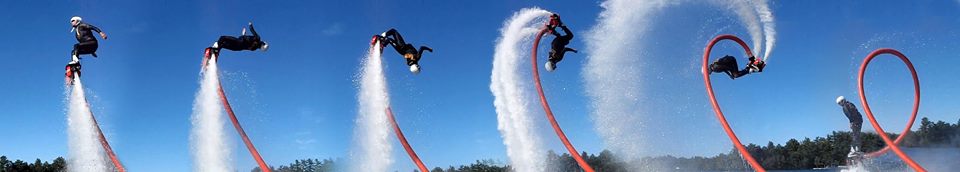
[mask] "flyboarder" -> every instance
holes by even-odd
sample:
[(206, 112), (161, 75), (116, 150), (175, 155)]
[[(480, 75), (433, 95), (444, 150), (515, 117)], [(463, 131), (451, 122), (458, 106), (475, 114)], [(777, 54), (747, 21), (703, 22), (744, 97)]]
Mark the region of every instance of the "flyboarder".
[(854, 158), (862, 156), (863, 154), (860, 149), (861, 141), (860, 135), (863, 121), (862, 116), (854, 104), (846, 100), (843, 96), (839, 96), (836, 100), (837, 104), (842, 107), (842, 111), (849, 121), (851, 130), (851, 138), (850, 151), (847, 158)]
[(387, 45), (392, 45), (395, 50), (401, 55), (405, 58), (410, 71), (415, 74), (419, 74), (420, 70), (419, 62), (421, 58), (424, 51), (434, 52), (433, 50), (426, 46), (420, 46), (418, 50), (414, 45), (407, 43), (396, 29), (391, 28), (391, 29), (379, 35), (375, 35), (371, 43), (372, 44), (379, 42), (381, 43), (381, 49)]
[(74, 16), (69, 19), (72, 27), (71, 32), (76, 31), (75, 36), (78, 42), (75, 44), (71, 53), (71, 61), (66, 66), (67, 71), (65, 76), (69, 79), (68, 83), (72, 84), (72, 79), (75, 77), (73, 73), (75, 72), (77, 76), (79, 76), (81, 67), (80, 62), (80, 55), (89, 54), (97, 58), (96, 51), (98, 47), (98, 42), (93, 33), (94, 31), (99, 33), (100, 37), (105, 40), (107, 39), (107, 35), (95, 26), (82, 21), (82, 18), (78, 16)]
[[(547, 26), (549, 30), (549, 32), (555, 36), (554, 40), (551, 43), (551, 48), (549, 54), (548, 62), (544, 66), (548, 71), (552, 71), (556, 69), (556, 63), (560, 62), (563, 58), (566, 52), (569, 51), (576, 53), (579, 52), (575, 49), (566, 47), (574, 37), (573, 33), (569, 30), (567, 26), (561, 22), (558, 14), (554, 14), (549, 17), (551, 18)], [(556, 31), (556, 27), (560, 27), (564, 31), (565, 35), (561, 35)]]
[(248, 25), (249, 30), (252, 35), (247, 35), (247, 27), (242, 29), (241, 36), (237, 37), (224, 35), (219, 38), (210, 48), (215, 50), (214, 53), (218, 54), (220, 49), (226, 49), (234, 51), (241, 51), (245, 50), (254, 51), (259, 50), (263, 51), (267, 51), (268, 47), (269, 47), (267, 43), (261, 40), (260, 36), (255, 30), (251, 21)]
[(757, 60), (756, 57), (752, 56), (748, 58), (749, 62), (745, 68), (741, 70), (737, 70), (737, 62), (735, 57), (728, 55), (722, 57), (713, 63), (709, 67), (709, 73), (726, 73), (731, 79), (735, 79), (746, 75), (752, 73), (758, 72), (762, 72), (765, 66), (765, 62), (761, 60)]

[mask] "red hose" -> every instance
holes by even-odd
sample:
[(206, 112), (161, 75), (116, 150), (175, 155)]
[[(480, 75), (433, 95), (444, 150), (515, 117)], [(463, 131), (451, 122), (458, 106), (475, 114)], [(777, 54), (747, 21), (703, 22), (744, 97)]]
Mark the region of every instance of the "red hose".
[(738, 138), (735, 133), (730, 127), (715, 97), (710, 76), (710, 72), (708, 66), (710, 52), (716, 43), (722, 40), (730, 40), (734, 41), (744, 48), (744, 50), (748, 56), (753, 56), (751, 51), (744, 41), (735, 36), (726, 34), (724, 35), (720, 35), (711, 40), (707, 45), (704, 51), (702, 66), (702, 73), (704, 78), (706, 89), (710, 98), (713, 108), (719, 121), (736, 148), (743, 156), (742, 156), (755, 171), (764, 172), (766, 171), (754, 158), (745, 147)]
[(91, 119), (98, 134), (101, 144), (108, 156), (111, 160), (115, 168), (120, 172), (125, 172), (126, 170), (125, 169), (118, 159), (116, 155), (113, 151), (107, 140), (102, 132), (96, 119), (93, 115), (92, 110), (90, 110), (89, 103), (84, 100), (91, 115)]
[[(901, 150), (897, 145), (905, 138), (916, 118), (920, 101), (920, 93), (919, 80), (917, 74), (913, 65), (908, 58), (897, 50), (886, 48), (881, 48), (870, 53), (863, 62), (859, 71), (858, 78), (858, 85), (859, 93), (863, 107), (871, 124), (879, 134), (883, 140), (887, 145), (887, 147), (881, 150), (869, 154), (869, 156), (875, 157), (891, 149), (912, 168), (916, 171), (920, 171), (925, 172), (926, 170), (919, 165)], [(864, 89), (863, 82), (864, 74), (866, 71), (868, 65), (873, 58), (881, 54), (891, 54), (896, 56), (905, 63), (909, 70), (913, 79), (913, 84), (915, 88), (913, 108), (912, 114), (905, 129), (895, 141), (892, 141), (883, 129), (878, 123), (873, 114), (868, 103)]]
[(230, 118), (232, 123), (240, 135), (246, 146), (249, 151), (257, 162), (261, 170), (265, 172), (271, 172), (270, 168), (266, 164), (254, 146), (252, 142), (248, 137), (240, 124), (231, 107), (228, 101), (221, 85), (218, 84), (218, 89), (221, 100), (224, 107)]
[(428, 172), (430, 171), (423, 163), (412, 148), (407, 141), (398, 124), (394, 116), (390, 107), (386, 108), (386, 113), (391, 123), (396, 135), (398, 139), (401, 143), (407, 153), (417, 166), (422, 172)]
[(542, 88), (538, 71), (537, 63), (537, 58), (538, 46), (541, 38), (548, 30), (546, 27), (539, 32), (535, 38), (532, 49), (532, 56), (531, 56), (533, 79), (535, 83), (541, 102), (543, 108), (546, 113), (547, 118), (551, 124), (555, 132), (558, 136), (570, 154), (573, 156), (580, 167), (587, 172), (594, 172), (593, 168), (582, 158), (578, 152), (570, 142), (567, 138), (564, 133), (560, 127), (553, 114), (545, 97), (544, 92)]
[(126, 170), (125, 169), (118, 159), (116, 155), (113, 151), (111, 147), (103, 134), (96, 120), (92, 115), (92, 111), (91, 114), (91, 118), (93, 121), (96, 129), (98, 133), (101, 144), (108, 156), (111, 160), (116, 169), (120, 172), (125, 172)]
[[(239, 122), (232, 109), (218, 78), (218, 92), (222, 103), (225, 110), (230, 118), (233, 125), (241, 137), (245, 144), (245, 145), (257, 163), (260, 168), (262, 172), (269, 172), (271, 171), (259, 153), (254, 146), (252, 142), (248, 137)], [(204, 60), (217, 60), (217, 54), (211, 54), (210, 49), (206, 49)]]
[[(110, 159), (115, 168), (120, 172), (124, 172), (126, 171), (116, 155), (113, 151), (107, 140), (102, 132), (96, 119), (93, 115), (93, 113), (89, 106), (89, 102), (84, 98), (84, 102), (90, 115), (91, 119), (94, 124), (94, 126), (99, 137), (100, 142), (103, 148)], [(68, 66), (67, 72), (71, 74), (74, 72)], [(71, 84), (76, 81), (70, 81), (70, 85)], [(79, 80), (79, 78), (75, 78), (75, 80)], [(72, 77), (68, 75), (67, 78)]]

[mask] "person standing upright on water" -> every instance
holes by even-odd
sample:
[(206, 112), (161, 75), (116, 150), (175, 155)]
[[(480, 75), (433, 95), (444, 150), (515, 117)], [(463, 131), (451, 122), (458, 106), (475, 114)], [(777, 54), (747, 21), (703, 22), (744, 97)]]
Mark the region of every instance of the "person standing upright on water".
[(847, 157), (858, 157), (863, 155), (860, 149), (861, 141), (860, 135), (863, 121), (862, 116), (854, 104), (846, 100), (843, 96), (839, 96), (836, 100), (837, 104), (842, 107), (842, 111), (849, 121), (851, 130), (851, 139), (850, 152)]
[(93, 32), (94, 31), (98, 32), (100, 37), (105, 40), (107, 39), (107, 35), (103, 32), (97, 27), (82, 21), (82, 18), (78, 16), (75, 16), (70, 19), (70, 22), (72, 27), (71, 32), (76, 31), (75, 35), (78, 43), (74, 45), (73, 49), (71, 54), (72, 58), (68, 65), (79, 65), (80, 55), (89, 54), (97, 58), (96, 51), (98, 48), (98, 40), (94, 37)]

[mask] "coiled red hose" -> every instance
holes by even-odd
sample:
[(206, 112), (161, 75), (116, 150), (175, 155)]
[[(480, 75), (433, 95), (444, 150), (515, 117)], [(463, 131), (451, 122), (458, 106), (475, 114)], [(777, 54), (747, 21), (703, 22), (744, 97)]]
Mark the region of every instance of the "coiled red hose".
[[(889, 150), (893, 150), (897, 156), (904, 160), (910, 167), (917, 171), (927, 171), (918, 164), (907, 155), (897, 146), (906, 136), (915, 121), (919, 106), (920, 100), (920, 93), (919, 80), (915, 68), (909, 59), (899, 51), (887, 48), (881, 48), (870, 53), (864, 60), (859, 70), (858, 79), (858, 83), (859, 95), (864, 109), (871, 124), (879, 134), (882, 139), (887, 145), (884, 149), (868, 154), (871, 157), (875, 157), (888, 151)], [(892, 141), (883, 129), (878, 123), (873, 114), (867, 101), (863, 84), (863, 79), (868, 65), (873, 58), (881, 54), (891, 54), (897, 56), (908, 68), (911, 74), (913, 80), (914, 90), (914, 100), (912, 113), (907, 125), (895, 141)]]
[(745, 42), (734, 35), (720, 35), (712, 39), (707, 45), (704, 51), (702, 66), (702, 74), (704, 78), (706, 89), (710, 98), (716, 116), (736, 148), (741, 154), (742, 156), (755, 171), (764, 172), (766, 171), (754, 158), (745, 147), (738, 138), (735, 133), (730, 127), (715, 97), (710, 76), (710, 71), (708, 67), (709, 63), (709, 56), (714, 45), (721, 40), (730, 40), (734, 41), (744, 48), (744, 50), (748, 56), (753, 56), (752, 52)]
[(541, 38), (548, 30), (547, 28), (543, 28), (536, 36), (533, 44), (532, 51), (532, 56), (531, 56), (533, 80), (535, 81), (535, 85), (537, 89), (541, 102), (543, 108), (546, 114), (546, 116), (554, 130), (568, 151), (582, 169), (587, 172), (594, 172), (593, 168), (583, 159), (573, 145), (569, 141), (560, 127), (553, 114), (545, 97), (544, 92), (542, 88), (538, 71), (537, 63), (537, 55), (539, 43)]

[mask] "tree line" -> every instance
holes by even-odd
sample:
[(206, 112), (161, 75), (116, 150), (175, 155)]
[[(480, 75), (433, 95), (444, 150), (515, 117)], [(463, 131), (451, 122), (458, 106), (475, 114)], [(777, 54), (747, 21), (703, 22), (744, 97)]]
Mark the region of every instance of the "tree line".
[(11, 161), (5, 156), (0, 156), (0, 172), (62, 172), (66, 170), (66, 162), (64, 158), (60, 157), (55, 158), (52, 162), (42, 161), (40, 159), (36, 159), (33, 163), (28, 163), (24, 161), (20, 160)]
[[(765, 145), (747, 144), (746, 148), (759, 162), (763, 167), (769, 170), (785, 170), (806, 169), (844, 165), (846, 156), (849, 151), (850, 137), (851, 132), (843, 131), (835, 131), (825, 137), (805, 138), (801, 140), (791, 139), (782, 145), (769, 142)], [(748, 165), (742, 159), (735, 148), (730, 151), (713, 156), (677, 157), (670, 156), (646, 157), (628, 162), (615, 158), (614, 153), (606, 149), (597, 154), (580, 153), (582, 157), (597, 171), (633, 171), (629, 168), (640, 167), (687, 171), (693, 170), (710, 171), (741, 170), (749, 169)], [(960, 148), (960, 119), (954, 124), (942, 121), (932, 122), (927, 118), (922, 118), (918, 130), (914, 131), (909, 131), (901, 147), (945, 147)], [(0, 172), (61, 172), (66, 170), (67, 164), (64, 158), (58, 157), (51, 162), (43, 161), (37, 159), (32, 163), (20, 160), (11, 160), (4, 156), (0, 156)], [(337, 162), (342, 160), (324, 159), (304, 159), (295, 161), (290, 164), (277, 167), (270, 167), (271, 171), (282, 172), (323, 172), (336, 171)], [(473, 163), (465, 165), (432, 168), (431, 172), (491, 172), (510, 171), (510, 165), (490, 159), (486, 160), (478, 160)], [(546, 158), (546, 171), (565, 172), (577, 172), (582, 171), (571, 155), (566, 153), (560, 154), (548, 150)], [(886, 146), (877, 133), (863, 133), (861, 137), (863, 143), (861, 149), (866, 152), (870, 152), (878, 150)], [(255, 167), (251, 172), (260, 172), (259, 167)], [(887, 133), (892, 138), (896, 138), (896, 134)]]
[[(846, 157), (849, 152), (851, 139), (849, 131), (835, 131), (826, 136), (820, 137), (799, 139), (791, 139), (783, 144), (776, 144), (769, 142), (764, 145), (749, 144), (745, 147), (766, 170), (788, 170), (807, 169), (845, 165)], [(598, 154), (581, 153), (581, 157), (597, 171), (625, 172), (638, 167), (657, 169), (684, 171), (714, 171), (749, 170), (749, 166), (740, 156), (736, 149), (732, 149), (728, 152), (712, 156), (677, 157), (669, 156), (647, 157), (626, 161), (615, 158), (615, 153), (605, 149)], [(960, 119), (955, 125), (942, 121), (932, 122), (927, 118), (922, 118), (918, 130), (909, 132), (900, 147), (949, 147), (960, 148)], [(511, 171), (511, 165), (492, 160), (478, 160), (473, 163), (465, 165), (432, 168), (431, 172), (492, 172)], [(271, 169), (278, 172), (322, 172), (335, 171), (335, 162), (331, 160), (306, 159), (298, 160), (291, 164)], [(553, 151), (548, 151), (546, 158), (546, 171), (559, 172), (577, 172), (582, 171), (572, 156), (566, 153), (558, 154)], [(861, 133), (862, 144), (861, 151), (870, 152), (883, 148), (885, 144), (877, 133)], [(892, 140), (899, 135), (888, 133)], [(254, 168), (251, 172), (260, 172), (259, 168)]]

